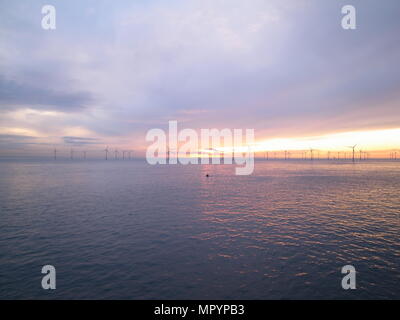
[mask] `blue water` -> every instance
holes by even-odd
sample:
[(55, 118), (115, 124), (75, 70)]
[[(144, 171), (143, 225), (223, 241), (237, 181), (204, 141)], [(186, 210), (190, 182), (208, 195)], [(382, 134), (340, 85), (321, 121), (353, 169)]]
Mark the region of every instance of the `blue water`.
[[(234, 176), (234, 166), (225, 165), (207, 166), (151, 166), (141, 161), (0, 161), (0, 299), (234, 299), (369, 299), (400, 298), (400, 162), (366, 161), (361, 163), (312, 161), (259, 161), (252, 176)], [(41, 289), (41, 267), (47, 264), (54, 265), (57, 271), (57, 290)], [(341, 286), (341, 267), (348, 264), (356, 268), (357, 290), (343, 290)]]

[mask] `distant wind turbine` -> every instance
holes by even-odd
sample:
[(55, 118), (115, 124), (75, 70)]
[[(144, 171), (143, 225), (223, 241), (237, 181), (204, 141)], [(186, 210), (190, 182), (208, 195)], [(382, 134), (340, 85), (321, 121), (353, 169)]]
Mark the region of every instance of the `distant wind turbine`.
[(54, 160), (57, 160), (57, 150), (58, 149), (54, 148)]
[(105, 160), (108, 160), (108, 151), (109, 153), (108, 145), (104, 151), (105, 151)]
[(352, 149), (352, 161), (355, 162), (355, 149), (357, 145), (356, 143), (354, 146), (349, 146), (347, 147)]
[(314, 160), (314, 156), (313, 151), (314, 153), (315, 149), (310, 148), (310, 159), (313, 160)]

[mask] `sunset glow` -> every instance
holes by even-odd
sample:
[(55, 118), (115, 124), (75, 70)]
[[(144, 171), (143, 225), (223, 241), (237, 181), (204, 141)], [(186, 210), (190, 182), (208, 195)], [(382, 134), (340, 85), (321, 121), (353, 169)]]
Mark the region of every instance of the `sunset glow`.
[(364, 151), (373, 151), (395, 149), (399, 147), (400, 143), (400, 128), (396, 129), (347, 132), (346, 132), (314, 137), (308, 137), (285, 139), (277, 139), (267, 140), (257, 143), (254, 149), (257, 151), (271, 151), (294, 150), (308, 150), (309, 148), (333, 151), (340, 151), (356, 144), (358, 148)]

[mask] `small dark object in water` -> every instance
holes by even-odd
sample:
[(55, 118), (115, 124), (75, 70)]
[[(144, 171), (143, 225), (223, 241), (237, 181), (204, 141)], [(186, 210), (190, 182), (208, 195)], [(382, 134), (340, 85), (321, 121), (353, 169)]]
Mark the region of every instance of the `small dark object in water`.
[(209, 177), (209, 174), (206, 174), (206, 177)]

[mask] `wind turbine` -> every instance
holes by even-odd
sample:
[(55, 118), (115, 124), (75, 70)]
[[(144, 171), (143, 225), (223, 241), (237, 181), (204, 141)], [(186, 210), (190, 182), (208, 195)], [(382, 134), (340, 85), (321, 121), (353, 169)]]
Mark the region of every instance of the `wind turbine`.
[[(234, 163), (235, 153), (235, 149), (236, 148), (232, 147), (231, 155), (232, 157), (232, 161), (231, 159), (232, 163), (231, 161), (232, 165)], [(267, 161), (268, 159), (268, 151), (267, 153)]]
[(208, 151), (209, 149), (209, 153), (211, 153), (215, 155), (215, 157), (221, 159), (221, 151), (217, 149), (213, 148), (209, 148)]
[(108, 145), (104, 151), (105, 151), (105, 160), (108, 160), (108, 154), (109, 150), (108, 149)]
[(357, 145), (356, 143), (354, 146), (349, 146), (347, 147), (352, 149), (352, 161), (355, 162), (355, 149)]
[(54, 160), (57, 160), (57, 150), (58, 149), (54, 148)]
[(197, 150), (197, 159), (198, 157), (197, 161), (198, 159), (198, 164), (201, 164), (202, 152), (201, 150)]
[(314, 153), (315, 149), (310, 148), (310, 159), (313, 160), (314, 160), (314, 156), (313, 151)]

